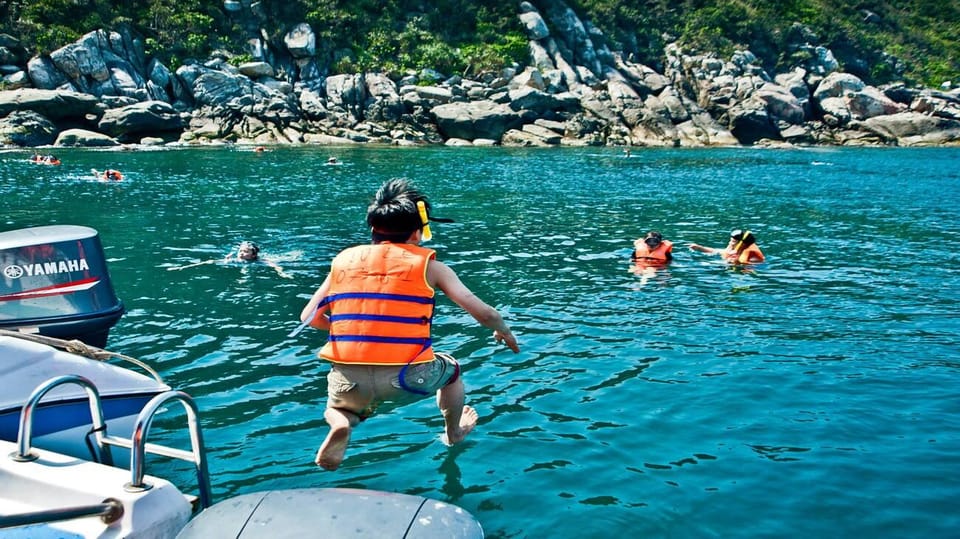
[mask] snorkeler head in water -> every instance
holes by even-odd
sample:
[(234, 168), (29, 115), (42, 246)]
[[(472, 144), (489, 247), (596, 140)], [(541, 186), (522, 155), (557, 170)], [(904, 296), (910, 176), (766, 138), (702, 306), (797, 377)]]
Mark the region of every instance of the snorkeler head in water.
[(260, 248), (255, 243), (248, 241), (243, 241), (238, 246), (236, 255), (237, 259), (245, 261), (254, 261), (258, 260)]

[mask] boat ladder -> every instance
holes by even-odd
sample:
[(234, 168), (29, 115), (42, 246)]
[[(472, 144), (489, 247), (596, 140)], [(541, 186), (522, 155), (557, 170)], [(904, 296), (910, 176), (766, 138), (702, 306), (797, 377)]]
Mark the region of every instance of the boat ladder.
[[(144, 481), (145, 471), (144, 463), (146, 453), (192, 462), (196, 471), (200, 505), (204, 510), (211, 505), (210, 483), (205, 453), (196, 404), (190, 396), (184, 392), (171, 390), (157, 395), (146, 404), (137, 417), (130, 439), (109, 435), (103, 414), (99, 392), (93, 382), (79, 375), (65, 375), (48, 380), (36, 388), (22, 409), (18, 433), (17, 450), (8, 457), (17, 462), (35, 461), (40, 456), (32, 448), (32, 436), (34, 411), (43, 397), (54, 388), (66, 384), (75, 384), (84, 388), (88, 396), (98, 459), (100, 463), (111, 464), (110, 445), (130, 449), (130, 463), (131, 481), (122, 487), (128, 492), (141, 492), (151, 489), (152, 485)], [(191, 445), (190, 451), (146, 442), (153, 418), (160, 407), (171, 401), (181, 402), (186, 413)], [(117, 508), (108, 500), (100, 504), (18, 515), (19, 523), (4, 522), (5, 525), (21, 525), (98, 515), (108, 523), (118, 518)]]

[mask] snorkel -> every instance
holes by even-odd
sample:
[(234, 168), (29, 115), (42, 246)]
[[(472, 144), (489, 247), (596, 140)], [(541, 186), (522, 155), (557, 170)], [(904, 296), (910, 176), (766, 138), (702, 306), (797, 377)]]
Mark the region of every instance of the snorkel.
[[(727, 252), (736, 257), (735, 261), (739, 263), (745, 264), (750, 262), (751, 255), (753, 247), (756, 243), (756, 237), (748, 230), (735, 230), (731, 232), (731, 239), (730, 241), (733, 246), (732, 251), (729, 247)], [(762, 254), (758, 254), (761, 261), (762, 261)]]
[(417, 207), (422, 225), (422, 241), (430, 241), (432, 238), (432, 233), (429, 224), (429, 218), (425, 202), (421, 200), (417, 202)]
[(738, 234), (734, 234), (730, 237), (738, 241), (734, 247), (734, 251), (739, 254), (744, 246), (744, 242), (747, 237), (749, 237), (750, 233), (749, 231), (744, 231)]

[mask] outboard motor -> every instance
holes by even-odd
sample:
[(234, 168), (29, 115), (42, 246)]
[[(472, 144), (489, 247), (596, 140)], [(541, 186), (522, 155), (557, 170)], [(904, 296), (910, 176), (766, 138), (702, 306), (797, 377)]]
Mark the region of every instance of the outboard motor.
[(104, 348), (110, 330), (125, 312), (123, 304), (116, 296), (107, 270), (105, 256), (97, 231), (88, 227), (68, 225), (55, 225), (22, 229), (0, 233), (0, 328), (27, 333), (34, 333), (64, 339), (78, 339), (92, 346)]

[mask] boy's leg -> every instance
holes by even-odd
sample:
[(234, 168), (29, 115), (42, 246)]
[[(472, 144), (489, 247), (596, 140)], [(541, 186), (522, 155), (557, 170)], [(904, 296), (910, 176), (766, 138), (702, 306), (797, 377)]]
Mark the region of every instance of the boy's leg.
[(359, 423), (359, 417), (355, 414), (344, 410), (328, 407), (324, 413), (324, 417), (330, 427), (329, 431), (315, 458), (315, 463), (327, 470), (336, 470), (343, 460), (353, 427)]
[(458, 379), (437, 391), (437, 404), (444, 418), (445, 424), (445, 432), (442, 439), (445, 444), (452, 445), (460, 442), (474, 429), (478, 420), (478, 414), (471, 406), (464, 405), (465, 397), (465, 392), (462, 379)]

